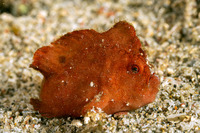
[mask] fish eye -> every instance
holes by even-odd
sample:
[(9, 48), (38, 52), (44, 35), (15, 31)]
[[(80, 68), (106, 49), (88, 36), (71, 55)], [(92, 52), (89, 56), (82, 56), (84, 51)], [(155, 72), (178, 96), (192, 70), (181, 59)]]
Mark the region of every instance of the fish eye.
[(127, 73), (131, 73), (135, 74), (139, 72), (139, 67), (136, 65), (130, 65), (128, 68), (128, 69)]
[(139, 67), (135, 65), (134, 65), (131, 67), (131, 71), (134, 73), (138, 73), (139, 71)]
[(132, 72), (137, 73), (138, 72), (138, 68), (135, 66), (131, 68)]

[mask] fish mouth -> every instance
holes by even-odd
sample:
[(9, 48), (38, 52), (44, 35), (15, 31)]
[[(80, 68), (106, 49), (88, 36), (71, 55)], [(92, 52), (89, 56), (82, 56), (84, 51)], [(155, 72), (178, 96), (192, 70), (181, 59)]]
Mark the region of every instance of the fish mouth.
[(159, 90), (160, 89), (158, 89), (160, 85), (160, 81), (158, 77), (154, 72), (153, 74), (149, 75), (148, 82), (147, 91), (143, 93), (145, 93), (145, 96), (143, 100), (145, 101), (145, 105), (154, 101)]
[(159, 91), (158, 90), (160, 83), (159, 77), (154, 73), (150, 75), (149, 80), (148, 87), (151, 89), (152, 93), (156, 93), (155, 94)]
[(149, 81), (158, 76), (154, 73), (150, 75), (149, 80)]

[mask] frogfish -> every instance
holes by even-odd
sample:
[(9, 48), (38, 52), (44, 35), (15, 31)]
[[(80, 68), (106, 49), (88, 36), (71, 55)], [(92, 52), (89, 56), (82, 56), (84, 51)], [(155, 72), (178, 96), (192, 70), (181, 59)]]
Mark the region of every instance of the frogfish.
[(158, 76), (153, 72), (151, 72), (150, 66), (148, 63), (146, 51), (142, 50), (141, 43), (133, 26), (129, 23), (125, 21), (119, 21), (109, 30), (100, 33), (92, 29), (77, 30), (66, 34), (54, 41), (48, 46), (44, 46), (38, 49), (34, 54), (33, 61), (30, 67), (40, 72), (44, 77), (42, 82), (40, 94), (38, 99), (31, 98), (30, 102), (33, 106), (35, 110), (39, 112), (43, 117), (51, 118), (52, 117), (80, 117), (85, 116), (87, 112), (93, 109), (100, 109), (107, 114), (112, 114), (131, 111), (137, 109), (154, 101), (159, 88), (160, 82)]

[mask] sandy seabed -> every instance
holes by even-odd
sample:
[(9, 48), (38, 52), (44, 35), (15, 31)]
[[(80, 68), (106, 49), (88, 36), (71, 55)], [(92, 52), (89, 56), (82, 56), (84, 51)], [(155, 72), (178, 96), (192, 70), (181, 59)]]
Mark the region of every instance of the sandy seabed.
[[(0, 4), (0, 87), (0, 132), (64, 132), (196, 132), (200, 132), (200, 0), (138, 0), (98, 0), (75, 0), (71, 1), (67, 0), (32, 0), (28, 1), (24, 0), (2, 0)], [(40, 47), (48, 44), (60, 36), (68, 32), (81, 29), (94, 29), (101, 32), (107, 30), (120, 20), (125, 20), (134, 25), (136, 31), (148, 54), (148, 59), (154, 66), (154, 71), (159, 75), (161, 83), (159, 92), (156, 99), (153, 103), (122, 116), (113, 116), (100, 113), (90, 112), (84, 118), (78, 119), (69, 118), (51, 119), (43, 118), (39, 113), (34, 111), (32, 106), (29, 102), (30, 98), (39, 96), (40, 87), (42, 79), (42, 74), (28, 67), (31, 63), (34, 52)]]

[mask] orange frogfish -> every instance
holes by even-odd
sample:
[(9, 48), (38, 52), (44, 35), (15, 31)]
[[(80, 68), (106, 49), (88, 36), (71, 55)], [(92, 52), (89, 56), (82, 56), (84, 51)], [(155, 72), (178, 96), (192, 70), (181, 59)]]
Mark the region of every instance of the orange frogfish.
[(80, 30), (65, 34), (55, 41), (51, 43), (51, 45), (39, 48), (35, 53), (33, 59), (33, 63), (29, 66), (41, 72), (44, 77), (42, 84), (40, 95), (40, 99), (31, 99), (30, 102), (36, 111), (37, 109), (41, 115), (48, 118), (55, 117), (65, 117), (69, 116), (74, 117), (79, 117), (83, 116), (92, 109), (100, 109), (108, 114), (112, 114), (134, 110), (154, 101), (160, 84), (159, 79), (155, 74), (151, 72), (147, 61), (145, 52), (141, 48), (141, 44), (136, 34), (134, 27), (125, 21), (120, 21), (107, 31), (106, 32), (100, 33), (94, 30)]

